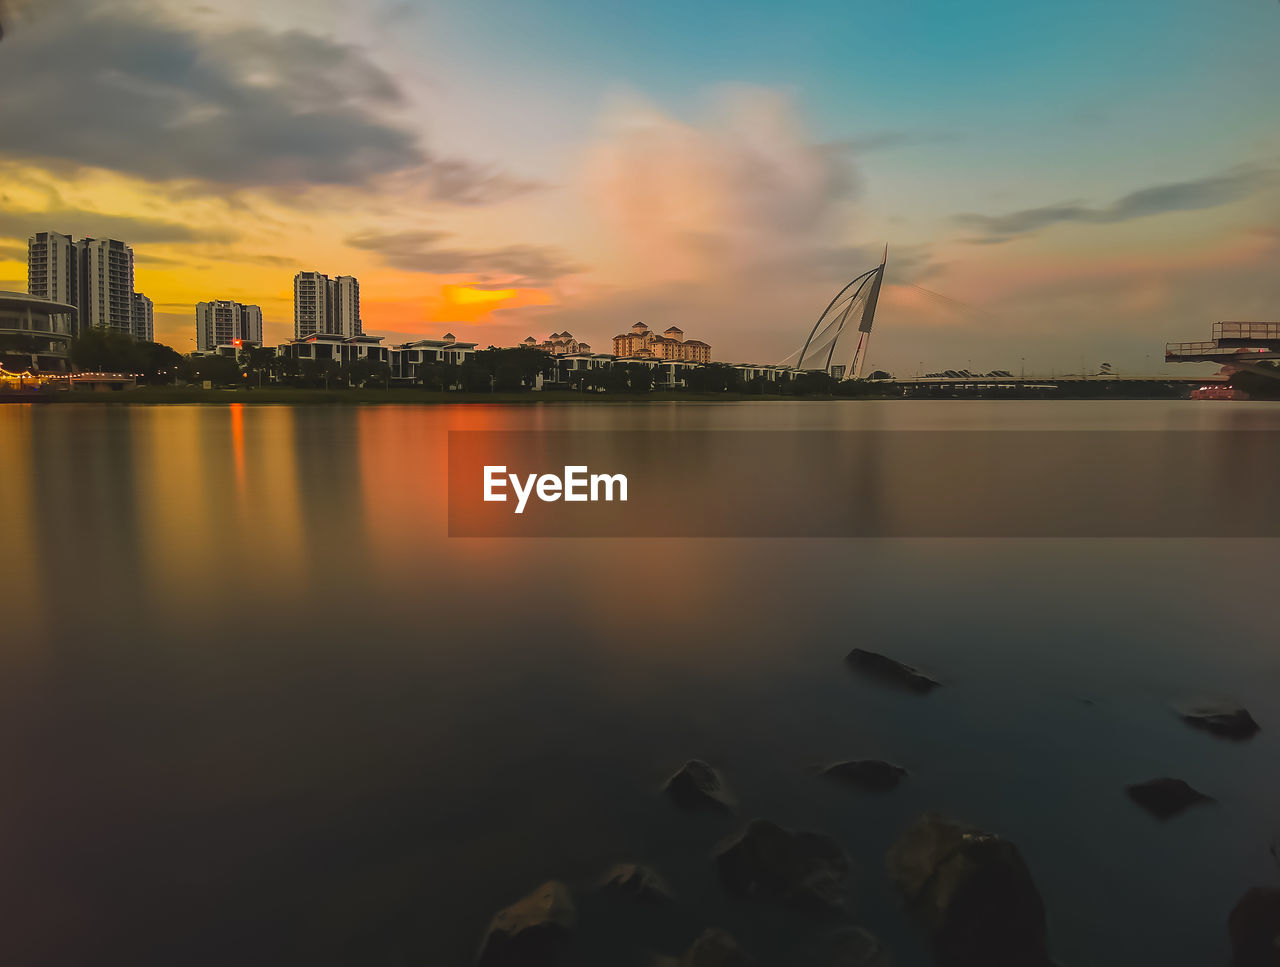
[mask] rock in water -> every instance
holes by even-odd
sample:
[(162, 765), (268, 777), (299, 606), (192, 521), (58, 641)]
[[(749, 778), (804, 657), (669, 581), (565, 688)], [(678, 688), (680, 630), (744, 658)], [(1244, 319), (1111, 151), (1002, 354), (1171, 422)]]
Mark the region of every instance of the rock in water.
[(1246, 708), (1237, 703), (1223, 699), (1202, 699), (1189, 702), (1177, 707), (1177, 712), (1190, 724), (1219, 736), (1235, 739), (1249, 739), (1261, 729)]
[(563, 883), (550, 881), (516, 903), (498, 912), (491, 921), (477, 958), (477, 964), (486, 967), (544, 967), (554, 963), (555, 953), (575, 921), (576, 915), (571, 896)]
[(1268, 887), (1255, 887), (1246, 892), (1230, 913), (1228, 923), (1233, 952), (1232, 967), (1280, 967), (1280, 888)]
[(925, 815), (912, 824), (889, 851), (887, 861), (890, 876), (906, 898), (912, 912), (929, 931), (936, 960), (941, 967), (1049, 967), (1045, 913), (1042, 900), (1017, 846), (999, 837), (937, 815)]
[(676, 967), (756, 967), (756, 961), (746, 954), (728, 933), (720, 929), (712, 928), (703, 933), (676, 964)]
[(902, 778), (908, 774), (907, 770), (895, 764), (879, 760), (853, 760), (833, 764), (823, 769), (823, 775), (851, 783), (867, 789), (886, 790), (896, 787)]
[(724, 811), (731, 809), (733, 801), (726, 791), (716, 770), (701, 760), (689, 760), (680, 770), (669, 779), (665, 787), (668, 794), (677, 804), (686, 809), (709, 808)]
[(630, 897), (650, 902), (662, 902), (670, 899), (670, 891), (662, 877), (650, 868), (642, 865), (629, 863), (616, 866), (607, 874), (601, 884), (602, 892)]
[(868, 651), (855, 647), (846, 657), (846, 661), (863, 673), (916, 692), (926, 693), (939, 686), (939, 682), (925, 675), (915, 668), (878, 653)]
[(849, 861), (839, 844), (827, 835), (805, 832), (792, 832), (766, 820), (753, 819), (741, 836), (716, 856), (721, 879), (729, 891), (740, 896), (752, 896), (774, 899), (793, 906), (812, 909), (839, 909), (844, 903), (844, 881), (849, 872)]
[(1214, 801), (1212, 798), (1196, 790), (1184, 781), (1179, 779), (1164, 777), (1128, 786), (1127, 791), (1130, 797), (1139, 805), (1162, 820), (1170, 818), (1192, 805)]

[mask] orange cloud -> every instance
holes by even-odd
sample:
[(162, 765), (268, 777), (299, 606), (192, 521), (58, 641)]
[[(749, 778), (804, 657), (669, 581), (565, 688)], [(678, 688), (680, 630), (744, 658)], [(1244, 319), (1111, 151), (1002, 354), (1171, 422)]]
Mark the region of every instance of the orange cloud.
[(468, 323), (488, 321), (496, 310), (529, 306), (548, 305), (553, 301), (548, 291), (540, 289), (510, 288), (500, 289), (484, 289), (465, 284), (447, 284), (441, 287), (441, 304), (433, 315), (444, 316), (447, 320)]

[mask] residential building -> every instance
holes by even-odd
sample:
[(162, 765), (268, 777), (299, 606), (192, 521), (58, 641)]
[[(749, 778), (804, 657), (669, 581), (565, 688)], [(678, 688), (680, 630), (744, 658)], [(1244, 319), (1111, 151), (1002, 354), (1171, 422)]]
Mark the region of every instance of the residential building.
[(103, 329), (127, 336), (133, 337), (134, 254), (131, 247), (119, 240), (85, 238), (76, 242), (77, 262), (77, 279), (78, 333), (90, 328)]
[(540, 343), (532, 336), (527, 337), (520, 343), (520, 347), (539, 349), (554, 356), (585, 354), (591, 354), (591, 346), (587, 343), (576, 340), (569, 331), (559, 333), (552, 333), (547, 339)]
[(636, 322), (629, 331), (613, 337), (614, 355), (619, 358), (656, 359), (702, 363), (711, 362), (711, 346), (700, 340), (685, 340), (683, 331), (675, 326), (670, 327), (661, 334), (653, 333), (644, 322)]
[(352, 276), (341, 276), (331, 279), (326, 274), (310, 271), (303, 271), (296, 274), (294, 281), (295, 325), (295, 339), (304, 339), (313, 334), (337, 335), (344, 338), (363, 335), (358, 280)]
[(300, 360), (325, 361), (347, 364), (366, 359), (376, 362), (391, 365), (391, 350), (381, 345), (384, 337), (375, 335), (344, 336), (333, 333), (314, 333), (306, 337), (281, 344), (277, 348), (277, 355), (290, 357)]
[(220, 351), (224, 347), (236, 347), (248, 344), (261, 346), (263, 339), (263, 318), (261, 308), (255, 305), (244, 305), (228, 299), (197, 303), (196, 312), (197, 351), (210, 352)]
[(331, 322), (332, 306), (330, 292), (330, 281), (327, 276), (317, 272), (303, 271), (296, 274), (294, 280), (295, 340), (300, 340), (316, 334), (326, 334), (332, 331)]
[(78, 302), (78, 261), (75, 243), (70, 236), (55, 232), (41, 232), (30, 236), (28, 242), (28, 294), (36, 298), (65, 304), (73, 307), (66, 320), (67, 331), (73, 334), (77, 331), (77, 321), (74, 309)]
[(744, 382), (749, 383), (756, 379), (774, 382), (794, 378), (795, 370), (789, 366), (774, 364), (752, 364), (742, 363), (732, 365)]
[(129, 245), (120, 240), (85, 238), (75, 242), (70, 235), (54, 232), (39, 232), (28, 238), (28, 294), (72, 306), (66, 325), (73, 337), (90, 328), (102, 329), (141, 340), (152, 340), (154, 336), (154, 314), (152, 301), (134, 291), (134, 253)]
[(440, 339), (420, 339), (389, 347), (381, 345), (385, 337), (377, 335), (342, 336), (337, 334), (313, 334), (302, 339), (295, 339), (278, 347), (277, 354), (301, 360), (326, 361), (347, 364), (366, 359), (388, 365), (392, 380), (415, 381), (419, 378), (420, 367), (437, 363), (455, 366), (474, 360), (477, 343), (459, 343), (451, 333)]
[(360, 297), (358, 280), (352, 276), (340, 276), (330, 281), (330, 299), (332, 308), (331, 319), (331, 332), (346, 337), (361, 336), (363, 332), (360, 310)]
[(132, 333), (135, 341), (144, 342), (154, 342), (154, 302), (142, 293), (134, 292), (132, 303)]
[(394, 379), (416, 381), (419, 376), (419, 367), (438, 363), (453, 366), (473, 361), (478, 343), (458, 342), (453, 333), (447, 333), (440, 339), (422, 339), (410, 341), (393, 348), (391, 355), (392, 375)]

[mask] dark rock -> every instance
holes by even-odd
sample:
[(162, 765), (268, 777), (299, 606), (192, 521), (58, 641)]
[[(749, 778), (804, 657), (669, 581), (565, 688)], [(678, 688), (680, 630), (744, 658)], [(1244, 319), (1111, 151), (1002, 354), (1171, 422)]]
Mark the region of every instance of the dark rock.
[(559, 881), (550, 881), (516, 903), (498, 912), (491, 921), (477, 958), (477, 964), (487, 967), (544, 967), (554, 963), (556, 952), (577, 918), (569, 890)]
[(868, 651), (854, 647), (845, 660), (858, 670), (868, 675), (910, 690), (922, 693), (926, 693), (939, 686), (939, 682), (925, 675), (915, 668), (878, 653)]
[(943, 967), (1049, 967), (1044, 904), (1017, 847), (1004, 839), (943, 817), (929, 814), (915, 821), (890, 849), (887, 858), (889, 874), (907, 900), (912, 913), (929, 931), (936, 962)]
[(756, 967), (756, 961), (747, 954), (742, 949), (727, 932), (716, 928), (712, 928), (703, 933), (676, 964), (680, 967)]
[(1192, 805), (1213, 801), (1212, 798), (1196, 790), (1184, 781), (1179, 779), (1164, 777), (1128, 786), (1127, 791), (1131, 799), (1149, 812), (1163, 820), (1170, 818)]
[(675, 774), (668, 781), (665, 788), (670, 797), (681, 807), (687, 809), (709, 808), (724, 811), (732, 808), (732, 799), (724, 788), (717, 771), (701, 760), (690, 760)]
[(896, 787), (902, 778), (908, 774), (907, 770), (895, 764), (880, 760), (853, 760), (833, 764), (823, 769), (823, 775), (851, 783), (867, 789), (886, 790)]
[(879, 939), (861, 927), (852, 927), (838, 930), (823, 944), (821, 952), (816, 962), (816, 967), (890, 967), (891, 959), (887, 949)]
[(667, 901), (671, 898), (670, 891), (662, 877), (650, 868), (642, 865), (629, 863), (616, 866), (606, 875), (600, 886), (602, 892), (620, 895), (651, 902)]
[(1233, 954), (1232, 967), (1280, 967), (1280, 887), (1255, 887), (1246, 892), (1231, 911), (1228, 922)]
[(1260, 726), (1243, 706), (1229, 700), (1221, 699), (1202, 699), (1189, 702), (1177, 707), (1178, 714), (1190, 724), (1219, 736), (1238, 740), (1250, 738), (1260, 730)]
[(753, 896), (774, 899), (793, 906), (814, 909), (839, 909), (844, 902), (844, 882), (849, 872), (849, 861), (839, 844), (827, 835), (805, 832), (792, 832), (766, 820), (754, 819), (741, 836), (718, 855), (717, 862), (722, 880), (729, 891), (740, 896)]

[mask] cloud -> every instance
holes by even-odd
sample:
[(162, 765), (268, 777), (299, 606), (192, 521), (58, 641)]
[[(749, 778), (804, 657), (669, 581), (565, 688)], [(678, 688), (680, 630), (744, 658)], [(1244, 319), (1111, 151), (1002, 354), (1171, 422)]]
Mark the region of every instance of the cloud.
[(812, 139), (792, 99), (783, 92), (753, 87), (731, 87), (718, 90), (709, 101), (707, 115), (694, 122), (678, 120), (637, 97), (620, 98), (607, 105), (597, 137), (586, 158), (584, 180), (604, 238), (610, 239), (639, 281), (658, 284), (674, 280), (732, 276), (758, 277), (763, 265), (816, 265), (830, 248), (845, 246), (852, 227), (852, 203), (858, 195), (858, 180), (846, 145), (823, 144)]
[(873, 133), (844, 142), (844, 146), (858, 154), (922, 145), (946, 143), (962, 140), (960, 135), (946, 132), (938, 132), (934, 133), (890, 130)]
[(7, 36), (0, 64), (0, 129), (7, 133), (0, 153), (11, 157), (108, 169), (148, 179), (235, 187), (364, 186), (398, 173), (410, 176), (435, 199), (466, 204), (489, 203), (529, 189), (529, 184), (464, 160), (434, 157), (392, 114), (407, 104), (397, 80), (360, 47), (301, 30), (274, 31), (251, 25), (217, 29), (171, 18), (144, 0), (51, 0), (40, 15)]
[(78, 237), (82, 236), (118, 238), (131, 243), (154, 243), (198, 241), (226, 241), (234, 237), (226, 232), (200, 229), (187, 224), (142, 217), (122, 216), (69, 208), (53, 208), (37, 212), (17, 212), (0, 208), (0, 237), (24, 239), (39, 231), (59, 231)]
[(966, 213), (954, 216), (952, 221), (980, 234), (968, 241), (987, 244), (1001, 242), (1063, 222), (1116, 223), (1167, 213), (1209, 209), (1243, 200), (1277, 183), (1277, 172), (1271, 169), (1249, 166), (1242, 166), (1221, 174), (1193, 180), (1152, 186), (1129, 193), (1104, 208), (1093, 208), (1076, 201), (1017, 211), (997, 216)]
[(428, 183), (430, 199), (465, 205), (480, 205), (491, 204), (541, 189), (543, 185), (539, 182), (513, 177), (494, 165), (486, 165), (455, 158), (442, 158), (434, 161), (422, 175)]
[(514, 286), (549, 287), (564, 276), (583, 271), (553, 248), (533, 245), (513, 245), (487, 250), (470, 250), (442, 247), (438, 244), (451, 237), (449, 233), (430, 231), (407, 231), (387, 234), (366, 233), (350, 237), (346, 241), (352, 247), (377, 253), (388, 266), (408, 271), (445, 275), (473, 274), (481, 277), (477, 288)]

